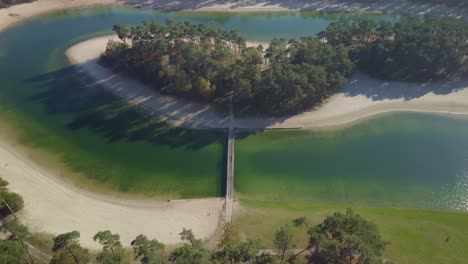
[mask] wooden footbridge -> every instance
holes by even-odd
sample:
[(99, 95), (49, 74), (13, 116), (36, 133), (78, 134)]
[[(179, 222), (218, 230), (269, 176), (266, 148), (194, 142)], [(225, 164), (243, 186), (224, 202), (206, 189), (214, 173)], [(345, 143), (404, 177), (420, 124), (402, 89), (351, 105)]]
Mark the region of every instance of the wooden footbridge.
[(233, 123), (234, 119), (233, 110), (232, 98), (231, 96), (230, 109), (230, 118), (228, 130), (227, 154), (227, 160), (226, 169), (227, 167), (226, 176), (226, 185), (225, 208), (225, 222), (227, 223), (231, 222), (232, 218), (232, 214), (234, 202), (234, 156), (235, 158), (234, 151), (234, 143), (235, 139)]

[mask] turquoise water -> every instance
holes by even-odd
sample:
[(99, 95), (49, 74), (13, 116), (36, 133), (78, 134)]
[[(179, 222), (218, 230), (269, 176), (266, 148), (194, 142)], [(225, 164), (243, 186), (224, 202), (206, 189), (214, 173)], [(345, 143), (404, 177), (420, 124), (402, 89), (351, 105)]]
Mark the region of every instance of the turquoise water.
[(343, 129), (319, 131), (285, 131), (259, 133), (237, 141), (236, 150), (236, 176), (235, 189), (242, 196), (254, 199), (282, 202), (314, 203), (319, 204), (382, 205), (396, 207), (444, 208), (468, 211), (468, 118), (406, 113), (380, 117)]
[(315, 17), (295, 13), (273, 14), (245, 14), (239, 15), (203, 13), (164, 13), (157, 11), (128, 8), (103, 7), (94, 9), (62, 11), (39, 17), (13, 27), (0, 35), (0, 112), (3, 121), (14, 123), (15, 132), (23, 143), (46, 152), (73, 171), (80, 174), (85, 183), (105, 187), (114, 190), (175, 198), (205, 197), (222, 195), (223, 190), (225, 134), (220, 132), (194, 131), (168, 127), (150, 118), (83, 80), (68, 63), (64, 55), (65, 50), (73, 44), (90, 37), (110, 33), (115, 23), (137, 24), (145, 20), (164, 21), (169, 17), (179, 20), (189, 20), (195, 23), (207, 23), (230, 29), (240, 29), (249, 39), (264, 40), (279, 36), (287, 37), (316, 33), (339, 16)]
[[(88, 83), (67, 64), (64, 52), (70, 45), (90, 37), (110, 33), (110, 29), (115, 23), (136, 24), (144, 20), (164, 21), (168, 16), (180, 20), (189, 20), (195, 23), (211, 23), (229, 29), (239, 29), (246, 38), (254, 40), (269, 40), (275, 37), (295, 37), (315, 34), (340, 17), (291, 12), (274, 14), (164, 13), (156, 11), (127, 8), (98, 8), (89, 10), (59, 12), (34, 19), (16, 26), (0, 35), (0, 115), (3, 121), (12, 123), (18, 136), (23, 143), (46, 152), (91, 183), (120, 191), (175, 198), (205, 197), (222, 195), (225, 157), (225, 132), (195, 131), (169, 127), (147, 116)], [(372, 120), (343, 130), (321, 132), (317, 131), (272, 132), (250, 135), (238, 142), (236, 148), (236, 191), (240, 197), (290, 202), (321, 203), (341, 203), (455, 209), (463, 210), (467, 180), (465, 172), (468, 144), (465, 132), (468, 127), (468, 121), (459, 119), (427, 115), (400, 114)], [(397, 20), (396, 16), (371, 16), (375, 19)]]

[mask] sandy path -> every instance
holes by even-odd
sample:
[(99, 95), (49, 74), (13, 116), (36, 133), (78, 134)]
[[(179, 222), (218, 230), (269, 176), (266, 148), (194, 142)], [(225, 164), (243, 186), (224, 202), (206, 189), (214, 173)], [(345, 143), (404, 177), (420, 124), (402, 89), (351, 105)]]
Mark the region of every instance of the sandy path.
[[(372, 79), (362, 74), (357, 73), (345, 87), (337, 94), (331, 97), (327, 103), (313, 111), (308, 111), (298, 115), (281, 118), (254, 117), (250, 118), (236, 118), (234, 127), (244, 129), (283, 128), (308, 128), (340, 125), (377, 114), (394, 111), (417, 111), (468, 114), (468, 79), (461, 79), (450, 81), (422, 84), (398, 82), (385, 82)], [(228, 118), (220, 115), (210, 106), (186, 101), (169, 96), (164, 96), (136, 81), (113, 72), (98, 64), (96, 59), (105, 49), (106, 44), (109, 39), (116, 39), (112, 35), (88, 40), (77, 44), (67, 50), (66, 55), (73, 64), (79, 64), (78, 68), (98, 81), (102, 87), (112, 92), (118, 96), (141, 106), (151, 114), (179, 125), (194, 127), (224, 128), (228, 126)]]

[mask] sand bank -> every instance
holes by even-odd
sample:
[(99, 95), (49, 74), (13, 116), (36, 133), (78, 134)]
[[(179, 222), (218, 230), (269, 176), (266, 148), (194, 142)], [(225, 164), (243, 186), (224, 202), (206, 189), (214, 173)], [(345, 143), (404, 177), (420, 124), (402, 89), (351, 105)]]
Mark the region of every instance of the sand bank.
[[(298, 115), (278, 118), (274, 117), (260, 117), (238, 118), (234, 120), (235, 127), (241, 129), (286, 128), (309, 128), (341, 125), (374, 115), (394, 111), (417, 111), (462, 114), (468, 114), (468, 79), (461, 79), (420, 84), (400, 82), (386, 82), (370, 78), (358, 72), (351, 78), (350, 83), (333, 96), (322, 106)], [(221, 115), (210, 105), (196, 103), (170, 96), (165, 96), (146, 86), (130, 78), (117, 74), (98, 64), (97, 58), (105, 49), (106, 44), (109, 39), (116, 39), (115, 36), (106, 36), (88, 40), (77, 44), (68, 49), (66, 54), (70, 61), (81, 71), (94, 78), (99, 86), (112, 92), (122, 98), (145, 109), (149, 114), (175, 124), (190, 127), (224, 128), (228, 126), (228, 118)]]
[[(109, 229), (120, 234), (123, 242), (126, 246), (137, 235), (141, 233), (166, 243), (174, 243), (179, 241), (177, 233), (184, 227), (193, 229), (198, 237), (205, 238), (211, 235), (217, 227), (223, 202), (219, 199), (211, 199), (184, 201), (160, 202), (149, 200), (133, 200), (93, 193), (78, 189), (62, 180), (58, 172), (45, 168), (20, 151), (13, 143), (2, 136), (0, 140), (0, 176), (9, 181), (11, 189), (23, 195), (25, 200), (25, 211), (20, 214), (22, 221), (36, 231), (42, 231), (56, 234), (77, 229), (81, 232), (83, 245), (95, 249), (98, 245), (90, 239), (97, 231)], [(310, 127), (337, 124), (381, 112), (401, 110), (408, 110), (468, 113), (468, 95), (466, 81), (462, 80), (446, 83), (438, 83), (423, 85), (399, 83), (386, 83), (373, 80), (358, 74), (352, 82), (320, 109), (289, 118), (253, 118), (236, 120), (236, 126), (248, 128), (265, 127)], [(202, 0), (189, 1), (141, 0), (40, 0), (32, 3), (24, 4), (0, 10), (0, 31), (28, 18), (48, 12), (72, 8), (82, 8), (103, 4), (126, 4), (168, 9), (185, 9), (207, 11), (270, 11), (298, 10), (305, 9), (327, 11), (339, 11), (409, 13), (425, 13), (433, 15), (466, 17), (466, 10), (409, 3), (405, 0), (392, 0), (367, 4), (342, 0), (257, 1), (249, 0), (226, 2)], [(154, 114), (175, 113), (165, 117), (178, 122), (201, 125), (209, 127), (224, 127), (227, 121), (209, 106), (188, 104), (172, 98), (163, 98), (156, 94), (140, 94), (138, 84), (130, 80), (122, 80), (122, 76), (116, 76), (96, 63), (95, 59), (104, 48), (106, 43), (95, 42), (92, 46), (81, 42), (78, 47), (85, 53), (80, 55), (72, 51), (67, 53), (72, 61), (81, 65), (81, 69), (97, 79), (106, 87), (115, 83), (120, 83), (119, 90), (128, 95), (129, 102), (136, 99), (146, 101), (149, 107), (160, 104), (166, 105), (166, 111), (156, 107)], [(441, 88), (435, 93), (430, 91), (435, 87)]]
[(468, 18), (468, 10), (440, 5), (435, 5), (411, 2), (407, 0), (362, 1), (356, 0), (352, 1), (348, 0), (297, 0), (293, 1), (253, 0), (230, 1), (206, 0), (179, 1), (157, 0), (148, 1), (146, 0), (39, 0), (35, 2), (12, 6), (8, 8), (0, 9), (0, 31), (18, 22), (31, 17), (45, 13), (59, 10), (75, 8), (84, 8), (97, 5), (130, 5), (148, 8), (176, 10), (223, 12), (267, 12), (308, 10), (326, 12), (358, 12), (381, 13), (404, 14), (413, 14), (439, 16), (451, 16), (461, 18)]
[(96, 249), (100, 246), (91, 239), (100, 230), (109, 230), (120, 234), (123, 244), (129, 246), (131, 241), (139, 234), (143, 234), (169, 244), (181, 242), (178, 235), (182, 228), (191, 228), (197, 237), (207, 238), (214, 234), (221, 218), (224, 201), (220, 198), (185, 200), (174, 200), (170, 202), (153, 201), (148, 199), (136, 200), (126, 199), (116, 196), (102, 195), (77, 188), (61, 179), (60, 172), (42, 167), (37, 164), (15, 146), (0, 139), (0, 176), (10, 182), (10, 188), (23, 196), (25, 201), (25, 208), (19, 215), (20, 220), (33, 230), (56, 234), (76, 230), (80, 231), (83, 245), (92, 249)]
[(29, 18), (46, 13), (60, 10), (78, 8), (85, 8), (98, 5), (105, 5), (116, 4), (120, 1), (116, 0), (39, 0), (34, 2), (17, 5), (12, 6), (8, 8), (0, 9), (0, 31), (1, 31), (17, 23)]

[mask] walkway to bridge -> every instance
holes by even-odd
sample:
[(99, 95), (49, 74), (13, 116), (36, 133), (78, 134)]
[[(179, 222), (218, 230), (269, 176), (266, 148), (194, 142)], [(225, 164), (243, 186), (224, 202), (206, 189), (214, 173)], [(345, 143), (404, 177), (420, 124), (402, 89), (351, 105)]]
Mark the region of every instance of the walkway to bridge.
[(235, 138), (233, 125), (234, 121), (233, 106), (232, 98), (231, 96), (230, 105), (230, 118), (228, 131), (227, 154), (226, 188), (225, 207), (225, 222), (227, 223), (231, 222), (232, 218), (232, 214), (234, 202), (234, 156), (235, 158), (234, 151), (234, 144)]

